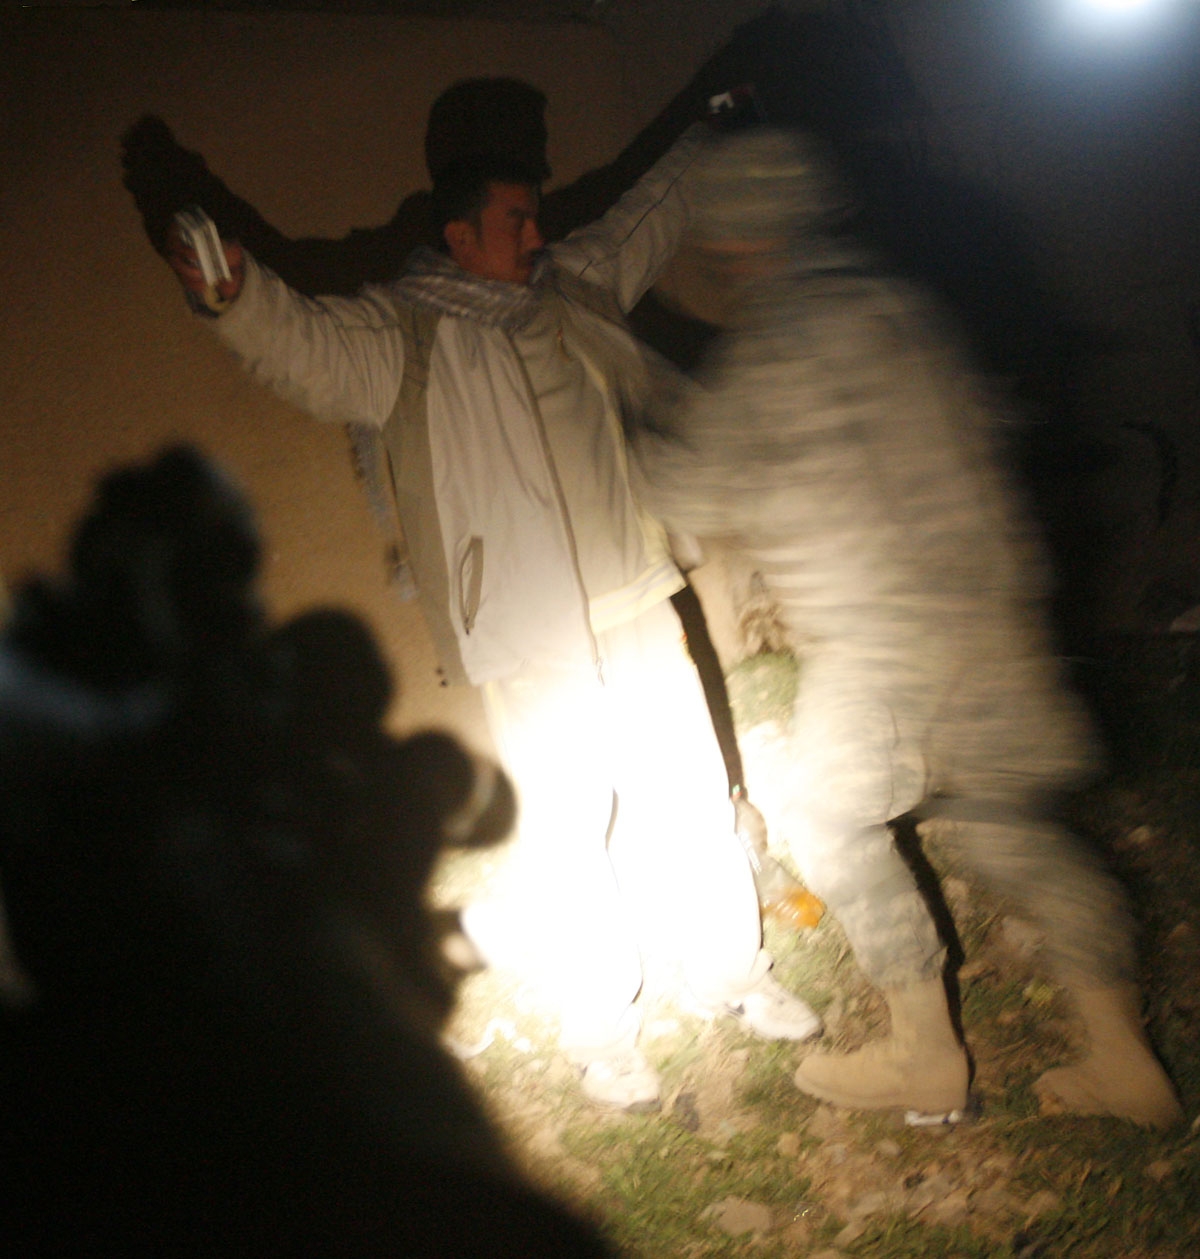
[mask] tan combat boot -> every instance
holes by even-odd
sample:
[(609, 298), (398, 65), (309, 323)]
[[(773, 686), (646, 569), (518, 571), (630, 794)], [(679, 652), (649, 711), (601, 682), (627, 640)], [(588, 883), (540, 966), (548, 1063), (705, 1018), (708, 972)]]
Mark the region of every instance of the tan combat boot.
[(1086, 1055), (1077, 1063), (1045, 1072), (1034, 1085), (1042, 1112), (1123, 1117), (1146, 1127), (1167, 1128), (1181, 1121), (1184, 1115), (1171, 1083), (1153, 1053), (1140, 1016), (1141, 1004), (1139, 992), (1134, 984), (1120, 984), (1105, 988), (1072, 987), (1068, 990), (1084, 1023)]
[(814, 1053), (805, 1058), (793, 1077), (799, 1090), (837, 1106), (853, 1109), (907, 1109), (925, 1115), (944, 1115), (967, 1106), (968, 1060), (951, 1023), (944, 984), (940, 979), (884, 990), (891, 1018), (891, 1030), (888, 1036), (847, 1055)]

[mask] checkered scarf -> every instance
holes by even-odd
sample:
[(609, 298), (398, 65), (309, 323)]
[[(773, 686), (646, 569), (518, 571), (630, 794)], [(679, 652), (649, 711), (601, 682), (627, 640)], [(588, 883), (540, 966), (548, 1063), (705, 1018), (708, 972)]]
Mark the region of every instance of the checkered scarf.
[(403, 276), (393, 287), (394, 294), (405, 302), (456, 317), (468, 318), (511, 334), (520, 330), (534, 315), (538, 300), (536, 287), (545, 272), (544, 258), (539, 260), (529, 285), (486, 279), (466, 271), (447, 256), (426, 246), (420, 246), (409, 256)]
[[(519, 331), (536, 313), (538, 297), (534, 286), (548, 273), (544, 258), (538, 261), (530, 285), (489, 280), (466, 271), (447, 256), (422, 245), (409, 256), (403, 276), (391, 287), (394, 295), (404, 302), (447, 315), (471, 319), (511, 335)], [(353, 423), (345, 425), (356, 475), (364, 489), (375, 518), (389, 542), (386, 561), (393, 590), (406, 601), (417, 596), (402, 539), (397, 535), (393, 492), (380, 430), (371, 426)]]

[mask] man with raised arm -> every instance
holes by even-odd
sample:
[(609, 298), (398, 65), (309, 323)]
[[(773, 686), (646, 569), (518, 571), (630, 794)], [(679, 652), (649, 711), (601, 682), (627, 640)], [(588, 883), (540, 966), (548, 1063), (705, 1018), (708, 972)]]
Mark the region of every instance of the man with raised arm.
[(646, 388), (647, 365), (622, 319), (658, 276), (676, 249), (688, 218), (687, 176), (704, 136), (692, 129), (602, 218), (546, 249), (537, 224), (537, 178), (508, 160), (468, 157), (441, 172), (432, 194), (443, 250), (417, 249), (395, 283), (365, 288), (356, 298), (304, 299), (232, 242), (223, 242), (232, 278), (207, 287), (194, 255), (172, 234), (166, 253), (192, 301), (254, 376), (321, 419), (367, 426), (383, 442), (403, 538), (401, 563), (410, 571), (447, 680), (481, 687), (493, 736), (520, 793), (521, 834), (510, 875), (487, 901), (467, 909), (464, 926), (485, 959), (517, 969), (548, 993), (560, 1017), (562, 1047), (582, 1071), (582, 1090), (596, 1102), (629, 1110), (656, 1107), (660, 1080), (638, 1047), (642, 953), (667, 944), (695, 1000), (766, 1038), (804, 1040), (820, 1033), (818, 1016), (771, 979), (751, 870), (735, 834), (724, 769), (708, 710), (669, 597), (683, 585), (659, 526), (640, 509), (629, 488), (623, 424)]

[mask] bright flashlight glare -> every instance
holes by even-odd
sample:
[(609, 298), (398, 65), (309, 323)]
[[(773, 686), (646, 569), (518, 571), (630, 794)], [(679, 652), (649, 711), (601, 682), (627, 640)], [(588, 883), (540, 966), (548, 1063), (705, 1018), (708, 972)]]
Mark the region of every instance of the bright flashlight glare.
[(1119, 23), (1125, 20), (1139, 20), (1166, 7), (1170, 0), (1071, 0), (1070, 6), (1080, 19), (1096, 22), (1110, 22)]
[(1058, 9), (1061, 35), (1072, 40), (1082, 40), (1089, 44), (1096, 38), (1123, 48), (1129, 40), (1140, 44), (1146, 39), (1161, 39), (1171, 28), (1173, 19), (1179, 19), (1184, 11), (1194, 9), (1200, 0), (1062, 0)]

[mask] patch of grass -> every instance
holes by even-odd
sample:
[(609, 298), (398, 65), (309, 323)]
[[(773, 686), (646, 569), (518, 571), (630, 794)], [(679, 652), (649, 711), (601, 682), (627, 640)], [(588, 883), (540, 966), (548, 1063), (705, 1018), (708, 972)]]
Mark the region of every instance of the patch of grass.
[(790, 1112), (797, 1120), (808, 1116), (816, 1103), (798, 1093), (792, 1081), (797, 1057), (794, 1046), (784, 1042), (768, 1043), (749, 1056), (746, 1068), (739, 1082), (739, 1096), (746, 1106), (760, 1111), (763, 1118), (776, 1123)]
[(1028, 1229), (1047, 1255), (1091, 1256), (1194, 1256), (1200, 1237), (1200, 1158), (1194, 1142), (1181, 1144), (1177, 1137), (1151, 1135), (1131, 1124), (1062, 1116), (1037, 1120), (1038, 1141), (1030, 1141), (1032, 1124), (1015, 1125), (1006, 1133), (1014, 1149), (1021, 1152), (1023, 1164), (1019, 1180), (1032, 1191), (1052, 1191), (1062, 1204)]
[[(805, 1186), (794, 1179), (777, 1155), (767, 1148), (761, 1130), (735, 1136), (719, 1147), (663, 1119), (629, 1117), (598, 1129), (578, 1124), (567, 1131), (565, 1142), (572, 1154), (598, 1168), (603, 1182), (601, 1206), (613, 1235), (630, 1255), (671, 1256), (689, 1253), (709, 1255), (740, 1254), (744, 1243), (723, 1236), (705, 1212), (706, 1208), (729, 1197), (749, 1196), (785, 1215), (802, 1199)], [(760, 1251), (754, 1253), (773, 1254), (773, 1249)]]
[(983, 980), (963, 984), (962, 1011), (964, 1025), (972, 1034), (985, 1036), (992, 1047), (1002, 1053), (1036, 1041), (1043, 1053), (1049, 1047), (1065, 1053), (1071, 1048), (1064, 1034), (1047, 1036), (1047, 1025), (1054, 1027), (1055, 1015), (1065, 1015), (1066, 1009), (1062, 995), (1054, 986), (1041, 979), (1020, 975), (1012, 978), (992, 972)]
[(799, 933), (769, 921), (764, 924), (764, 945), (776, 960), (772, 974), (785, 987), (800, 994), (819, 1012), (825, 1010), (837, 994), (863, 982), (845, 936), (835, 919), (827, 913), (816, 927)]
[(1011, 1253), (1010, 1248), (997, 1249), (995, 1241), (976, 1237), (967, 1227), (951, 1228), (927, 1225), (908, 1219), (891, 1219), (885, 1223), (873, 1225), (849, 1246), (849, 1252), (857, 1256), (870, 1256), (879, 1259), (995, 1259), (999, 1255)]

